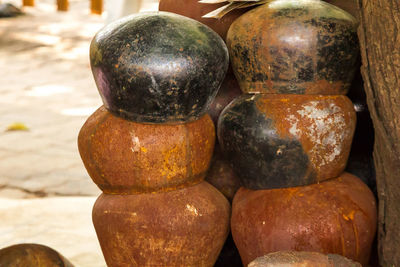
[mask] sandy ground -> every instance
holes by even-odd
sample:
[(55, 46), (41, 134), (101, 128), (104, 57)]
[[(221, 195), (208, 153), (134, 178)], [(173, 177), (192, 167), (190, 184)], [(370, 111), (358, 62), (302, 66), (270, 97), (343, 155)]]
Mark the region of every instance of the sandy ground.
[[(79, 130), (89, 115), (102, 104), (91, 74), (88, 55), (90, 41), (94, 34), (104, 25), (105, 16), (89, 15), (89, 1), (76, 0), (70, 2), (70, 12), (56, 12), (55, 0), (36, 0), (36, 6), (32, 8), (24, 8), (25, 16), (14, 18), (0, 19), (0, 213), (0, 248), (18, 243), (31, 242), (44, 244), (54, 248), (78, 266), (106, 266), (91, 221), (91, 209), (96, 198), (101, 192), (89, 178), (79, 156), (76, 141)], [(21, 123), (28, 127), (29, 131), (7, 131), (8, 127), (15, 123)], [(158, 2), (146, 0), (141, 11), (155, 10)], [(18, 7), (22, 1), (2, 1), (14, 3)]]

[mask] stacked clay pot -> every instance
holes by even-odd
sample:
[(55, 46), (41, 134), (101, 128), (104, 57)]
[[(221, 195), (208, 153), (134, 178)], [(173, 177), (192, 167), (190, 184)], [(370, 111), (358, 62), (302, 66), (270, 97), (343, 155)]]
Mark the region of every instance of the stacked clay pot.
[[(220, 19), (208, 18), (202, 18), (202, 16), (220, 7), (225, 4), (207, 4), (201, 3), (197, 0), (159, 0), (159, 10), (171, 12), (185, 16), (196, 20), (210, 27), (224, 39), (226, 38), (226, 34), (232, 22), (249, 9), (238, 9), (231, 12)], [(206, 176), (206, 181), (214, 186), (231, 202), (234, 195), (240, 186), (240, 181), (234, 173), (230, 165), (220, 152), (218, 140), (216, 141), (214, 153), (209, 171)], [(241, 94), (240, 88), (231, 68), (229, 66), (227, 74), (214, 100), (211, 104), (208, 113), (212, 119), (216, 127), (221, 112), (230, 102)], [(241, 266), (240, 257), (230, 234), (215, 265), (216, 267), (221, 266)]]
[(232, 206), (231, 228), (233, 237), (245, 266), (258, 257), (277, 251), (312, 251), (327, 254), (338, 254), (367, 265), (376, 227), (376, 203), (372, 192), (359, 178), (344, 172), (349, 154), (356, 123), (356, 115), (351, 101), (345, 96), (352, 82), (358, 57), (357, 26), (356, 19), (343, 10), (319, 0), (273, 0), (246, 13), (233, 22), (228, 32), (226, 40), (234, 73), (244, 94), (230, 103), (220, 115), (218, 125), (218, 138), (223, 151), (243, 185), (235, 195)]
[(100, 30), (92, 41), (90, 54), (92, 71), (104, 105), (91, 115), (82, 128), (78, 140), (80, 154), (90, 176), (103, 192), (96, 202), (93, 211), (93, 221), (107, 265), (112, 266), (213, 266), (229, 232), (230, 205), (223, 195), (204, 180), (213, 152), (215, 140), (214, 124), (206, 112), (222, 82), (228, 66), (228, 52), (222, 39), (213, 31), (197, 21), (167, 12), (161, 12), (129, 16), (113, 23)]
[[(201, 17), (208, 13), (224, 5), (224, 3), (214, 4), (209, 4), (201, 3), (197, 0), (159, 0), (159, 10), (171, 12), (191, 18), (203, 23), (212, 29), (224, 39), (230, 26), (235, 19), (251, 8), (239, 9), (234, 10), (221, 18), (222, 19), (206, 18)], [(205, 179), (219, 190), (231, 201), (234, 194), (240, 186), (239, 180), (235, 175), (230, 166), (219, 151), (219, 145), (217, 140), (210, 170)], [(208, 112), (217, 128), (218, 119), (222, 111), (230, 102), (241, 94), (240, 88), (231, 68), (229, 66), (227, 74), (214, 100), (211, 104)]]

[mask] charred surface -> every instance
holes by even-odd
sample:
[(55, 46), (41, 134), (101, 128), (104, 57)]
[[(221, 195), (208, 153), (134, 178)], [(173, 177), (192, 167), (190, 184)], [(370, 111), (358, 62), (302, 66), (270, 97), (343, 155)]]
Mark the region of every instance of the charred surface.
[(317, 94), (332, 95), (345, 94), (351, 84), (356, 66), (358, 54), (357, 24), (355, 18), (346, 12), (332, 5), (319, 1), (291, 1), (274, 1), (249, 11), (234, 22), (228, 31), (227, 42), (235, 75), (238, 79), (242, 91), (252, 93), (305, 94)]
[(228, 53), (224, 42), (216, 33), (206, 26), (189, 18), (166, 12), (133, 15), (112, 23), (101, 29), (92, 41), (90, 54), (92, 71), (98, 88), (107, 109), (114, 114), (136, 122), (156, 122), (187, 121), (194, 120), (204, 115), (216, 94), (222, 82), (228, 67)]
[(336, 177), (344, 170), (349, 153), (355, 126), (355, 113), (351, 103), (346, 96), (281, 95), (267, 95), (244, 95), (234, 100), (221, 114), (219, 122), (218, 137), (222, 150), (246, 188), (255, 189), (264, 189), (290, 187), (310, 184)]

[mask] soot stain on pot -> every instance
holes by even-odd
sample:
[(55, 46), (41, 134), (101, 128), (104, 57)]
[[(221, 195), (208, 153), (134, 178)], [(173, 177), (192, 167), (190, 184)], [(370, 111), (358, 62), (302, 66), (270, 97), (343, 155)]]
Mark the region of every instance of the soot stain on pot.
[[(114, 114), (133, 121), (146, 122), (190, 121), (198, 118), (203, 115), (215, 96), (227, 69), (228, 63), (228, 54), (222, 39), (208, 28), (199, 23), (180, 16), (161, 12), (157, 15), (141, 15), (133, 16), (117, 24), (112, 24), (98, 33), (91, 45), (91, 63), (96, 82), (106, 107)], [(104, 76), (105, 83), (98, 81), (100, 73)]]
[(319, 73), (319, 78), (329, 81), (342, 81), (346, 87), (350, 87), (354, 73), (358, 57), (353, 56), (358, 54), (359, 47), (357, 34), (356, 31), (350, 31), (348, 25), (346, 25), (344, 21), (332, 19), (321, 18), (317, 20), (306, 21), (319, 29), (318, 36), (318, 51), (317, 53), (320, 58), (317, 63), (317, 73)]
[[(254, 9), (242, 16), (233, 23), (228, 34), (227, 43), (230, 50), (232, 62), (235, 68), (235, 73), (244, 92), (257, 93), (324, 94), (346, 94), (354, 74), (358, 51), (356, 24), (351, 16), (344, 14), (322, 2), (319, 8), (332, 9), (320, 15), (308, 8), (308, 4), (303, 7), (298, 7), (291, 2), (287, 5), (292, 7), (280, 7), (268, 8), (278, 1), (272, 1), (272, 3)], [(335, 18), (330, 12), (335, 14), (339, 17)], [(292, 38), (294, 33), (298, 38)]]
[(304, 185), (312, 183), (316, 181), (316, 177), (314, 173), (309, 170), (310, 162), (308, 156), (304, 151), (301, 144), (298, 140), (279, 136), (276, 131), (273, 120), (268, 118), (257, 109), (255, 103), (257, 96), (244, 96), (228, 106), (221, 115), (219, 123), (219, 139), (223, 150), (226, 156), (230, 161), (235, 172), (239, 177), (243, 185), (247, 188), (255, 190), (288, 187)]

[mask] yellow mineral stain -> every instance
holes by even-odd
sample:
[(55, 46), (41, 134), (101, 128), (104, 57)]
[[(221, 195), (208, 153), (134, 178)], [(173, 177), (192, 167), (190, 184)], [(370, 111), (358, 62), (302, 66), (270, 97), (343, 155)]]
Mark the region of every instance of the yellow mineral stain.
[(166, 176), (167, 179), (170, 179), (174, 177), (179, 173), (180, 169), (176, 163), (176, 161), (175, 157), (180, 154), (180, 150), (178, 146), (174, 146), (172, 149), (165, 151), (162, 153), (163, 157), (163, 165), (161, 169), (161, 175)]
[(289, 201), (296, 195), (299, 190), (299, 188), (288, 188), (286, 189), (287, 195), (287, 201)]
[(140, 150), (145, 153), (148, 151), (147, 148), (143, 147), (140, 147)]
[(346, 214), (342, 214), (343, 218), (347, 221), (352, 220), (354, 220), (354, 216), (355, 212), (353, 209), (350, 213)]
[[(359, 237), (357, 228), (352, 218), (352, 225), (355, 239), (356, 249), (356, 257), (360, 256), (359, 255)], [(354, 213), (353, 216), (354, 218)]]
[(342, 254), (340, 255), (346, 255), (345, 241), (344, 234), (340, 221), (340, 217), (337, 217), (337, 224), (339, 231), (341, 234), (341, 238)]

